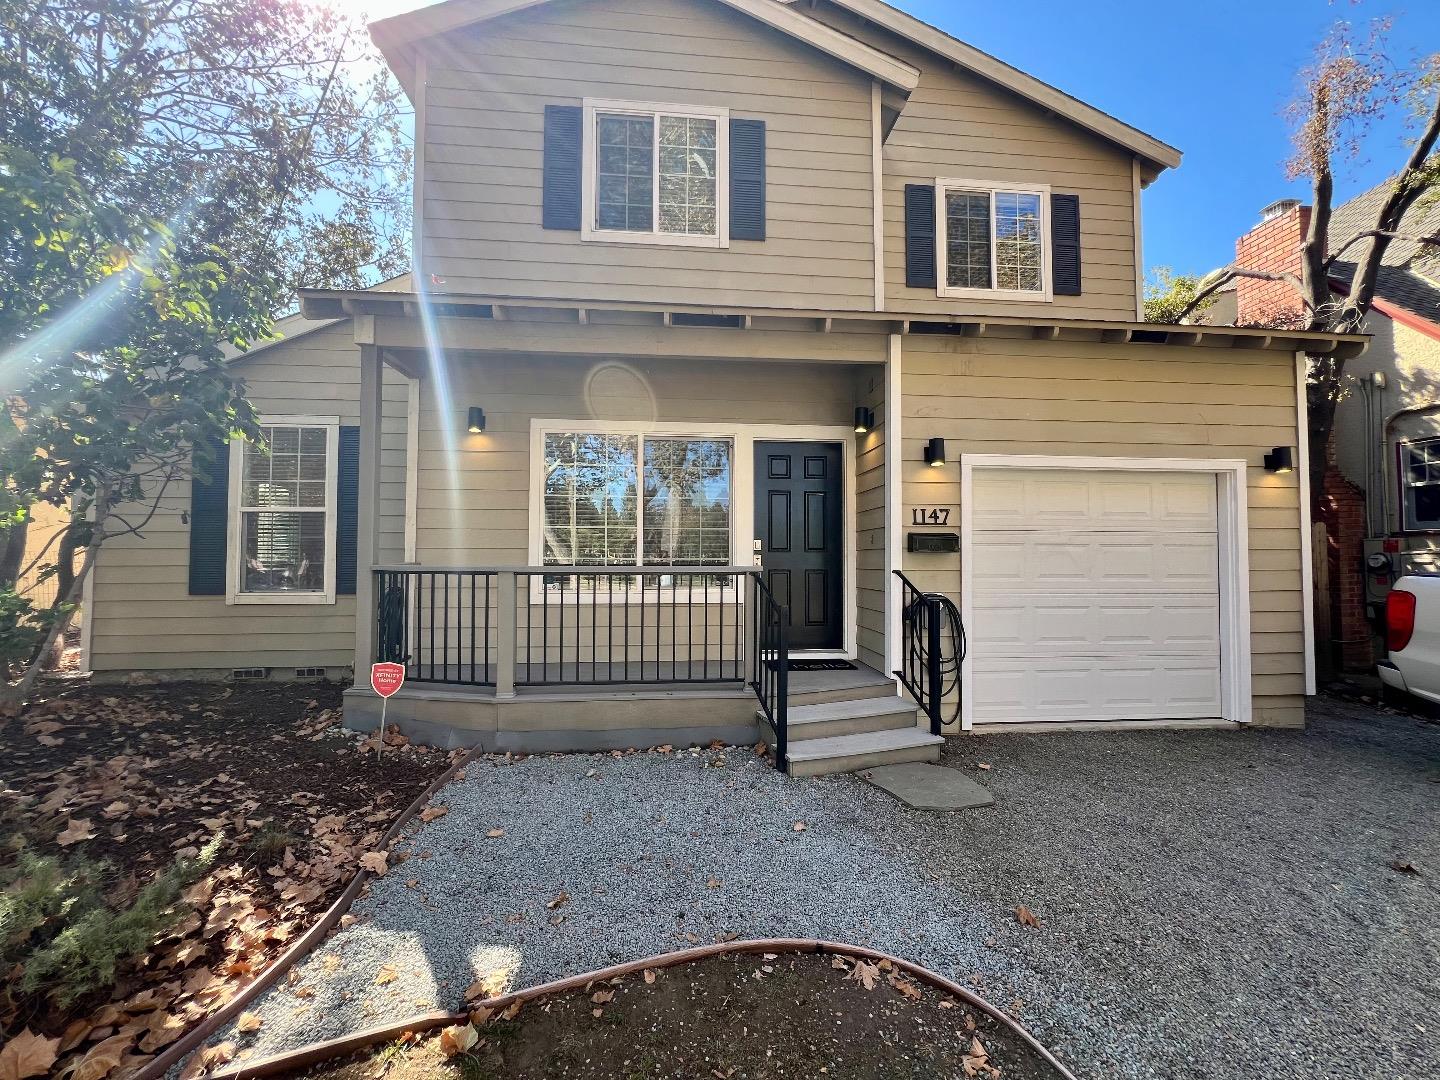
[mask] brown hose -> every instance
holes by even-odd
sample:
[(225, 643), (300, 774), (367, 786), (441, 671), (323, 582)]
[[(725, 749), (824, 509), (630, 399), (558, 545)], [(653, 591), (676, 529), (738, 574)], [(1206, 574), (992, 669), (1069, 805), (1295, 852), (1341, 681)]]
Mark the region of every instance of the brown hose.
[[(675, 951), (545, 983), (485, 1000), (473, 1006), (498, 1011), (517, 1002), (524, 1003), (650, 969), (665, 969), (721, 955), (764, 953), (820, 953), (887, 961), (917, 980), (958, 999), (990, 1017), (1025, 1044), (1058, 1072), (1062, 1080), (1078, 1080), (1073, 1073), (1017, 1021), (966, 988), (927, 968), (895, 956), (866, 947), (812, 939), (762, 939), (709, 945)], [(298, 1071), (328, 1059), (345, 1056), (378, 1043), (390, 1042), (408, 1032), (418, 1034), (465, 1021), (469, 1014), (432, 1012), (232, 1067), (212, 1074), (212, 1080), (253, 1080)]]
[[(348, 910), (372, 874), (362, 869), (355, 874), (338, 897), (318, 921), (222, 1008), (209, 1015), (197, 1026), (135, 1073), (132, 1080), (158, 1080), (175, 1065), (197, 1050), (208, 1037), (236, 1017), (297, 962), (320, 944)], [(381, 850), (394, 841), (409, 822), (426, 807), (433, 796), (454, 778), (455, 774), (476, 756), (477, 748), (473, 748), (434, 779), (413, 802), (397, 817), (378, 842)]]

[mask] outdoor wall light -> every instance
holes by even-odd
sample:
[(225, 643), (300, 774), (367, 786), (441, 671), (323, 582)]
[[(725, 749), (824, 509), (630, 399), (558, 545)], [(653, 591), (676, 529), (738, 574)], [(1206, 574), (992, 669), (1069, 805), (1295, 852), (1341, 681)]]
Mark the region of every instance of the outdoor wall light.
[(868, 433), (875, 425), (875, 414), (873, 409), (859, 405), (855, 411), (855, 419), (854, 430), (858, 433)]
[(468, 431), (473, 434), (479, 434), (485, 431), (486, 420), (483, 408), (479, 407), (470, 407), (468, 410)]
[(924, 452), (924, 460), (932, 467), (940, 467), (946, 464), (945, 442), (943, 438), (934, 437), (929, 440)]
[(1270, 453), (1264, 455), (1264, 467), (1268, 472), (1280, 474), (1292, 472), (1294, 467), (1293, 452), (1291, 447), (1287, 446), (1274, 447)]

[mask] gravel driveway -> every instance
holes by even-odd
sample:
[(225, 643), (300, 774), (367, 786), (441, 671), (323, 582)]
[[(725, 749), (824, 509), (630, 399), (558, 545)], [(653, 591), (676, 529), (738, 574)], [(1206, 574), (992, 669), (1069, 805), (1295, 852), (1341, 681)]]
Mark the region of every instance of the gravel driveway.
[[(788, 781), (743, 750), (478, 762), (440, 796), (450, 813), (415, 830), (410, 851), (354, 910), (359, 919), (304, 963), (292, 985), (272, 990), (257, 1006), (264, 1026), (240, 1044), (263, 1054), (455, 1002), (477, 975), (503, 990), (724, 936), (818, 936), (884, 947), (959, 978), (1022, 1019), (1083, 1077), (1436, 1077), (1440, 1064), (1440, 724), (1322, 700), (1313, 705), (1307, 733), (1274, 731), (996, 736), (951, 743), (946, 760), (991, 786), (997, 806), (950, 817), (910, 812), (854, 777)], [(1044, 921), (1039, 931), (1019, 927), (1011, 911), (1023, 902)], [(1395, 859), (1420, 867), (1420, 876), (1391, 869)]]

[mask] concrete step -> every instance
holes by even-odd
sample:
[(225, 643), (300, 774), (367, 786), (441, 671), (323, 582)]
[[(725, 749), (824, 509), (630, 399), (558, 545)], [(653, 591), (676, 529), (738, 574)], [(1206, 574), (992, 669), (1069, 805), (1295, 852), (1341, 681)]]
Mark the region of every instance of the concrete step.
[(789, 774), (798, 777), (848, 772), (884, 765), (916, 761), (933, 763), (939, 760), (944, 739), (918, 727), (893, 729), (791, 742), (786, 754)]
[(858, 668), (850, 671), (790, 672), (788, 679), (789, 688), (788, 699), (791, 708), (835, 701), (855, 700), (865, 698), (893, 698), (897, 692), (894, 679), (868, 668)]
[[(871, 697), (798, 706), (791, 705), (787, 714), (789, 739), (792, 744), (798, 741), (917, 726), (917, 706), (913, 702), (892, 695), (888, 697)], [(762, 710), (757, 709), (756, 716), (769, 731)]]

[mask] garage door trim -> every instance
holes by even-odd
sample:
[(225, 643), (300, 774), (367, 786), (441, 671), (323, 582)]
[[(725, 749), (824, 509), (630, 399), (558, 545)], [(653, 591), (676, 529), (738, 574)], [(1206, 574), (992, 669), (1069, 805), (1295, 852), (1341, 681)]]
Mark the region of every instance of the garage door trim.
[[(1251, 722), (1250, 600), (1248, 570), (1247, 463), (1240, 459), (1148, 458), (1035, 455), (966, 454), (961, 456), (961, 607), (963, 623), (974, 639), (972, 561), (971, 547), (974, 535), (973, 476), (978, 469), (1082, 470), (1209, 473), (1217, 476), (1217, 490), (1220, 605), (1221, 718), (1238, 723)], [(973, 647), (962, 660), (962, 730), (971, 730), (974, 713), (972, 667)], [(1153, 721), (1138, 720), (1137, 726)]]

